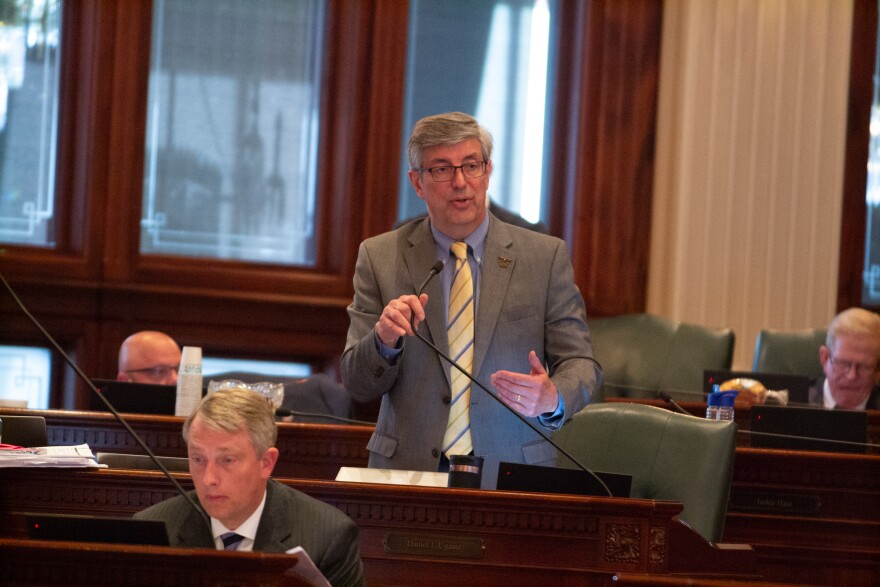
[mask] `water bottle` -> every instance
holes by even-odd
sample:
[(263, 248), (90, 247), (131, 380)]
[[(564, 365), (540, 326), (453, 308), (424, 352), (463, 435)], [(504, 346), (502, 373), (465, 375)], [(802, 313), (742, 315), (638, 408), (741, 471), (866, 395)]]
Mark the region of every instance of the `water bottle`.
[(202, 355), (200, 347), (189, 347), (185, 346), (182, 350), (181, 362), (178, 371), (178, 376), (175, 409), (175, 416), (188, 417), (202, 398), (202, 372), (201, 361)]
[(716, 384), (713, 387), (713, 391), (708, 395), (707, 404), (706, 418), (710, 420), (725, 421), (732, 421), (734, 418), (734, 405), (735, 399), (738, 394), (737, 390), (720, 391), (720, 386)]

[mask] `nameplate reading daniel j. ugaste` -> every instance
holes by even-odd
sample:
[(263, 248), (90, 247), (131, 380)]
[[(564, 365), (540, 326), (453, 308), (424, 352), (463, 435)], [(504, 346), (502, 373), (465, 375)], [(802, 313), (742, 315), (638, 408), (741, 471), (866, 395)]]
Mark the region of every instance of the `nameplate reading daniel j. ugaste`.
[(481, 538), (429, 534), (401, 533), (391, 532), (386, 534), (383, 540), (383, 545), (386, 552), (394, 554), (401, 554), (455, 558), (462, 558), (477, 559), (482, 558), (485, 546)]

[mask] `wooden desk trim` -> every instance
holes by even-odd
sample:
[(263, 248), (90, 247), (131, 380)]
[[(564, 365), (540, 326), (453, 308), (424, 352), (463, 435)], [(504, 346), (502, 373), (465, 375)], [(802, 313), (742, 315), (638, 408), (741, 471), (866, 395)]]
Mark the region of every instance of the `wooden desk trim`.
[(271, 586), (309, 586), (305, 581), (284, 574), (299, 561), (295, 555), (262, 553), (258, 552), (229, 552), (206, 549), (177, 548), (139, 545), (121, 545), (97, 543), (42, 541), (19, 539), (0, 538), (0, 564), (4, 585), (61, 585), (92, 586), (97, 585), (127, 587), (131, 585), (222, 585), (230, 587)]
[[(390, 577), (414, 561), (442, 566), (446, 581), (457, 572), (466, 577), (468, 567), (477, 566), (493, 573), (539, 579), (550, 570), (555, 576), (585, 579), (599, 572), (623, 571), (661, 575), (671, 572), (756, 577), (754, 552), (747, 545), (736, 551), (709, 544), (675, 517), (683, 507), (675, 502), (440, 488), (429, 488), (293, 479), (278, 480), (332, 505), (349, 515), (360, 527), (361, 554), (373, 580)], [(12, 511), (32, 511), (102, 515), (128, 515), (176, 494), (164, 475), (151, 471), (28, 469), (0, 469), (0, 510), (5, 518), (3, 526), (15, 536)], [(389, 545), (393, 537), (416, 541), (422, 538), (454, 544), (465, 539), (478, 540), (483, 545), (480, 560), (439, 557), (432, 546), (412, 553), (393, 552)], [(188, 474), (174, 474), (184, 488), (192, 487)]]

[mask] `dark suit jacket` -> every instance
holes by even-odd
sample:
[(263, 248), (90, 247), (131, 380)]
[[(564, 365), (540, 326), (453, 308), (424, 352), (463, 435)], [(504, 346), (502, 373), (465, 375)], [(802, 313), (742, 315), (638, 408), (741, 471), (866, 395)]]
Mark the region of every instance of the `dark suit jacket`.
[[(420, 220), (361, 243), (354, 278), (355, 297), (348, 310), (351, 322), (342, 361), (343, 380), (355, 401), (366, 402), (382, 398), (376, 430), (368, 444), (371, 467), (408, 470), (437, 471), (450, 407), (449, 366), (421, 341), (407, 336), (395, 365), (389, 366), (376, 349), (373, 328), (387, 302), (402, 295), (415, 293), (436, 261), (436, 247), (428, 220)], [(473, 375), (487, 387), (491, 373), (501, 370), (529, 373), (528, 354), (533, 349), (544, 364), (565, 402), (563, 421), (581, 409), (597, 386), (601, 372), (593, 354), (583, 300), (573, 280), (573, 270), (565, 244), (560, 239), (506, 224), (491, 215), (481, 270), (479, 302), (476, 314)], [(503, 406), (474, 386), (470, 395), (471, 429), (475, 455), (484, 457), (482, 487), (495, 488), (499, 461), (553, 465), (557, 450)], [(442, 351), (449, 353), (441, 279), (433, 279), (424, 290), (429, 295), (425, 322), (418, 329)]]
[[(809, 390), (809, 405), (824, 406), (824, 388), (825, 378), (818, 378)], [(880, 388), (875, 387), (872, 391), (866, 405), (866, 409), (871, 410), (880, 410)]]
[[(301, 545), (319, 569), (334, 586), (364, 585), (363, 570), (359, 552), (358, 528), (352, 520), (338, 509), (270, 479), (267, 488), (266, 504), (260, 520), (253, 551), (280, 553)], [(134, 515), (135, 518), (165, 521), (171, 546), (216, 548), (210, 528), (181, 495), (154, 505)], [(196, 491), (190, 493), (198, 501)]]

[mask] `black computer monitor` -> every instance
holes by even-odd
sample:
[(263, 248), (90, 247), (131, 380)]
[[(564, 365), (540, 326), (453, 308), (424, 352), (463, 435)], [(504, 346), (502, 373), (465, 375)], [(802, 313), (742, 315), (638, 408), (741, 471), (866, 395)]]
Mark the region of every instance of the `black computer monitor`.
[(169, 542), (166, 526), (162, 521), (141, 519), (41, 513), (24, 513), (30, 538), (35, 539), (110, 543), (167, 546)]
[[(584, 495), (607, 496), (607, 492), (592, 475), (583, 470), (505, 462), (501, 461), (499, 466), (496, 488), (502, 490)], [(629, 497), (632, 479), (630, 475), (596, 471), (595, 473), (606, 485), (614, 497)]]
[(0, 438), (4, 444), (26, 447), (42, 447), (48, 445), (47, 425), (44, 416), (14, 416), (5, 414), (0, 417)]
[(810, 407), (751, 405), (750, 441), (752, 447), (800, 450), (809, 450), (863, 453), (867, 452), (867, 412), (851, 410), (835, 410), (818, 407)]
[[(171, 415), (175, 415), (176, 393), (176, 386), (96, 379), (92, 381), (101, 393), (117, 411), (128, 413)], [(92, 395), (90, 402), (90, 409), (97, 411), (109, 411), (104, 403), (97, 397)]]

